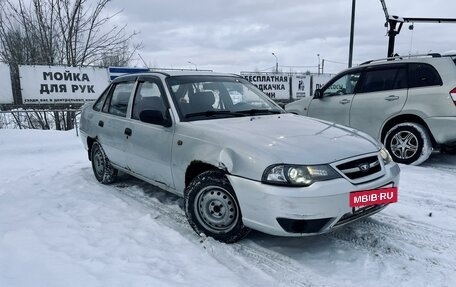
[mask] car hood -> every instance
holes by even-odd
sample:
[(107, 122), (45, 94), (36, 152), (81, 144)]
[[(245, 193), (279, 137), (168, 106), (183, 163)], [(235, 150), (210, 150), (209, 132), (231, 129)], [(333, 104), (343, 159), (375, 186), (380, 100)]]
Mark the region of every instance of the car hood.
[(302, 164), (315, 164), (330, 163), (347, 158), (377, 151), (381, 148), (381, 144), (370, 136), (362, 132), (343, 126), (317, 119), (291, 114), (272, 115), (197, 121), (191, 122), (194, 137), (200, 133), (198, 137), (214, 143), (224, 148), (235, 150), (248, 150), (256, 157), (270, 157), (275, 163)]

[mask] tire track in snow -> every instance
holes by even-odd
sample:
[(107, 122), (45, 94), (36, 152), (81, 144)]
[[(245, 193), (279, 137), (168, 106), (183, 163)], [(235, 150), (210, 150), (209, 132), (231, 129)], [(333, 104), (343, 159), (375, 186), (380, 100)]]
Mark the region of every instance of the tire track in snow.
[[(456, 254), (455, 246), (450, 243), (456, 241), (454, 234), (441, 235), (442, 230), (438, 229), (430, 231), (427, 231), (427, 235), (405, 230), (387, 223), (378, 222), (373, 219), (365, 219), (344, 227), (343, 229), (337, 230), (326, 235), (332, 238), (355, 245), (368, 250), (376, 255), (397, 256), (413, 261), (418, 261), (430, 265), (437, 265), (452, 270), (456, 270), (456, 263), (455, 256), (452, 256), (451, 262), (442, 262), (438, 257), (422, 255), (424, 253), (412, 252), (418, 248), (423, 251), (427, 251), (435, 254), (437, 251), (441, 254), (447, 253)], [(427, 227), (422, 226), (416, 226), (413, 230), (422, 230)], [(402, 246), (400, 244), (406, 245), (406, 249)]]
[[(394, 226), (392, 225), (397, 224), (397, 218), (387, 214), (378, 213), (376, 217), (381, 217), (382, 222), (377, 221), (374, 219), (365, 219), (360, 222), (382, 230), (387, 232), (406, 236), (408, 238), (413, 238), (422, 240), (426, 242), (430, 242), (436, 244), (448, 247), (452, 253), (456, 253), (456, 246), (447, 244), (450, 242), (456, 242), (456, 233), (442, 229), (437, 227), (433, 229), (428, 227), (430, 226), (408, 221), (405, 223), (400, 223), (405, 227), (415, 230), (419, 230), (420, 233), (409, 231)], [(387, 223), (383, 221), (389, 221)], [(425, 231), (425, 234), (422, 232)]]
[(246, 245), (241, 242), (228, 245), (221, 243), (210, 238), (199, 238), (194, 235), (194, 232), (188, 224), (183, 210), (177, 206), (178, 196), (174, 202), (162, 203), (153, 194), (156, 192), (166, 193), (169, 197), (171, 195), (158, 188), (142, 183), (135, 186), (128, 184), (114, 185), (116, 189), (116, 193), (120, 195), (125, 196), (148, 207), (160, 215), (154, 218), (159, 221), (161, 215), (167, 218), (161, 221), (170, 227), (178, 231), (183, 230), (187, 232), (181, 234), (196, 243), (201, 244), (206, 251), (222, 264), (234, 271), (243, 274), (243, 278), (250, 280), (248, 285), (257, 286), (270, 286), (263, 284), (259, 284), (258, 278), (252, 275), (252, 267), (257, 268), (270, 277), (277, 281), (272, 286), (303, 286), (337, 286), (337, 282), (333, 282), (305, 268), (293, 259), (257, 245)]

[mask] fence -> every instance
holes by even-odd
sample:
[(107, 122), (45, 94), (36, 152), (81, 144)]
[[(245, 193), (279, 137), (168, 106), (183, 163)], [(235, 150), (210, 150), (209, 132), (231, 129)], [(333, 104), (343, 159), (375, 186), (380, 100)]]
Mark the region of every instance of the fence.
[(48, 109), (44, 110), (40, 109), (14, 109), (16, 110), (0, 111), (0, 128), (17, 129), (31, 129), (54, 130), (70, 130), (76, 127), (76, 132), (81, 109), (66, 109), (52, 110)]

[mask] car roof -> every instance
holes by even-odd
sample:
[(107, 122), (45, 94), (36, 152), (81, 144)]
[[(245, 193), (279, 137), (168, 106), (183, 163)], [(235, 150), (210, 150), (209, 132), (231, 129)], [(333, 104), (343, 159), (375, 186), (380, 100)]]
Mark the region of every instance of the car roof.
[(140, 76), (163, 76), (167, 77), (178, 76), (221, 76), (238, 77), (242, 77), (238, 75), (230, 73), (220, 73), (208, 71), (197, 71), (183, 70), (185, 71), (179, 70), (164, 70), (162, 71), (154, 71), (129, 74), (122, 75), (114, 79), (113, 82), (128, 81), (133, 80)]
[[(424, 55), (416, 55), (402, 56), (397, 56), (393, 58), (387, 58), (372, 60), (365, 62), (353, 67), (345, 69), (337, 74), (340, 75), (345, 73), (356, 72), (371, 68), (380, 67), (386, 67), (410, 63), (425, 63), (430, 64), (449, 63), (454, 61), (455, 55), (451, 54), (451, 55), (429, 54)], [(452, 67), (455, 65), (449, 65)]]

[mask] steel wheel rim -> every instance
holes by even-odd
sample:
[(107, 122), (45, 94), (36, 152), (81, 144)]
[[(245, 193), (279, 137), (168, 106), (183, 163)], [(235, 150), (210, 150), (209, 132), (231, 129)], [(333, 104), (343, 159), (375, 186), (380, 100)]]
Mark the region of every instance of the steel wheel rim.
[(236, 226), (239, 216), (239, 209), (236, 201), (229, 193), (226, 189), (216, 186), (209, 186), (200, 190), (197, 195), (194, 204), (194, 212), (198, 221), (205, 229), (217, 234), (226, 233), (232, 230)]
[(97, 148), (94, 154), (93, 161), (93, 165), (95, 172), (96, 173), (98, 177), (101, 177), (103, 175), (105, 167), (105, 161), (102, 153), (100, 149)]
[(392, 137), (391, 142), (391, 150), (394, 155), (398, 158), (403, 159), (409, 159), (413, 157), (417, 153), (419, 144), (418, 143), (418, 139), (412, 132), (406, 131), (402, 131), (397, 133)]

